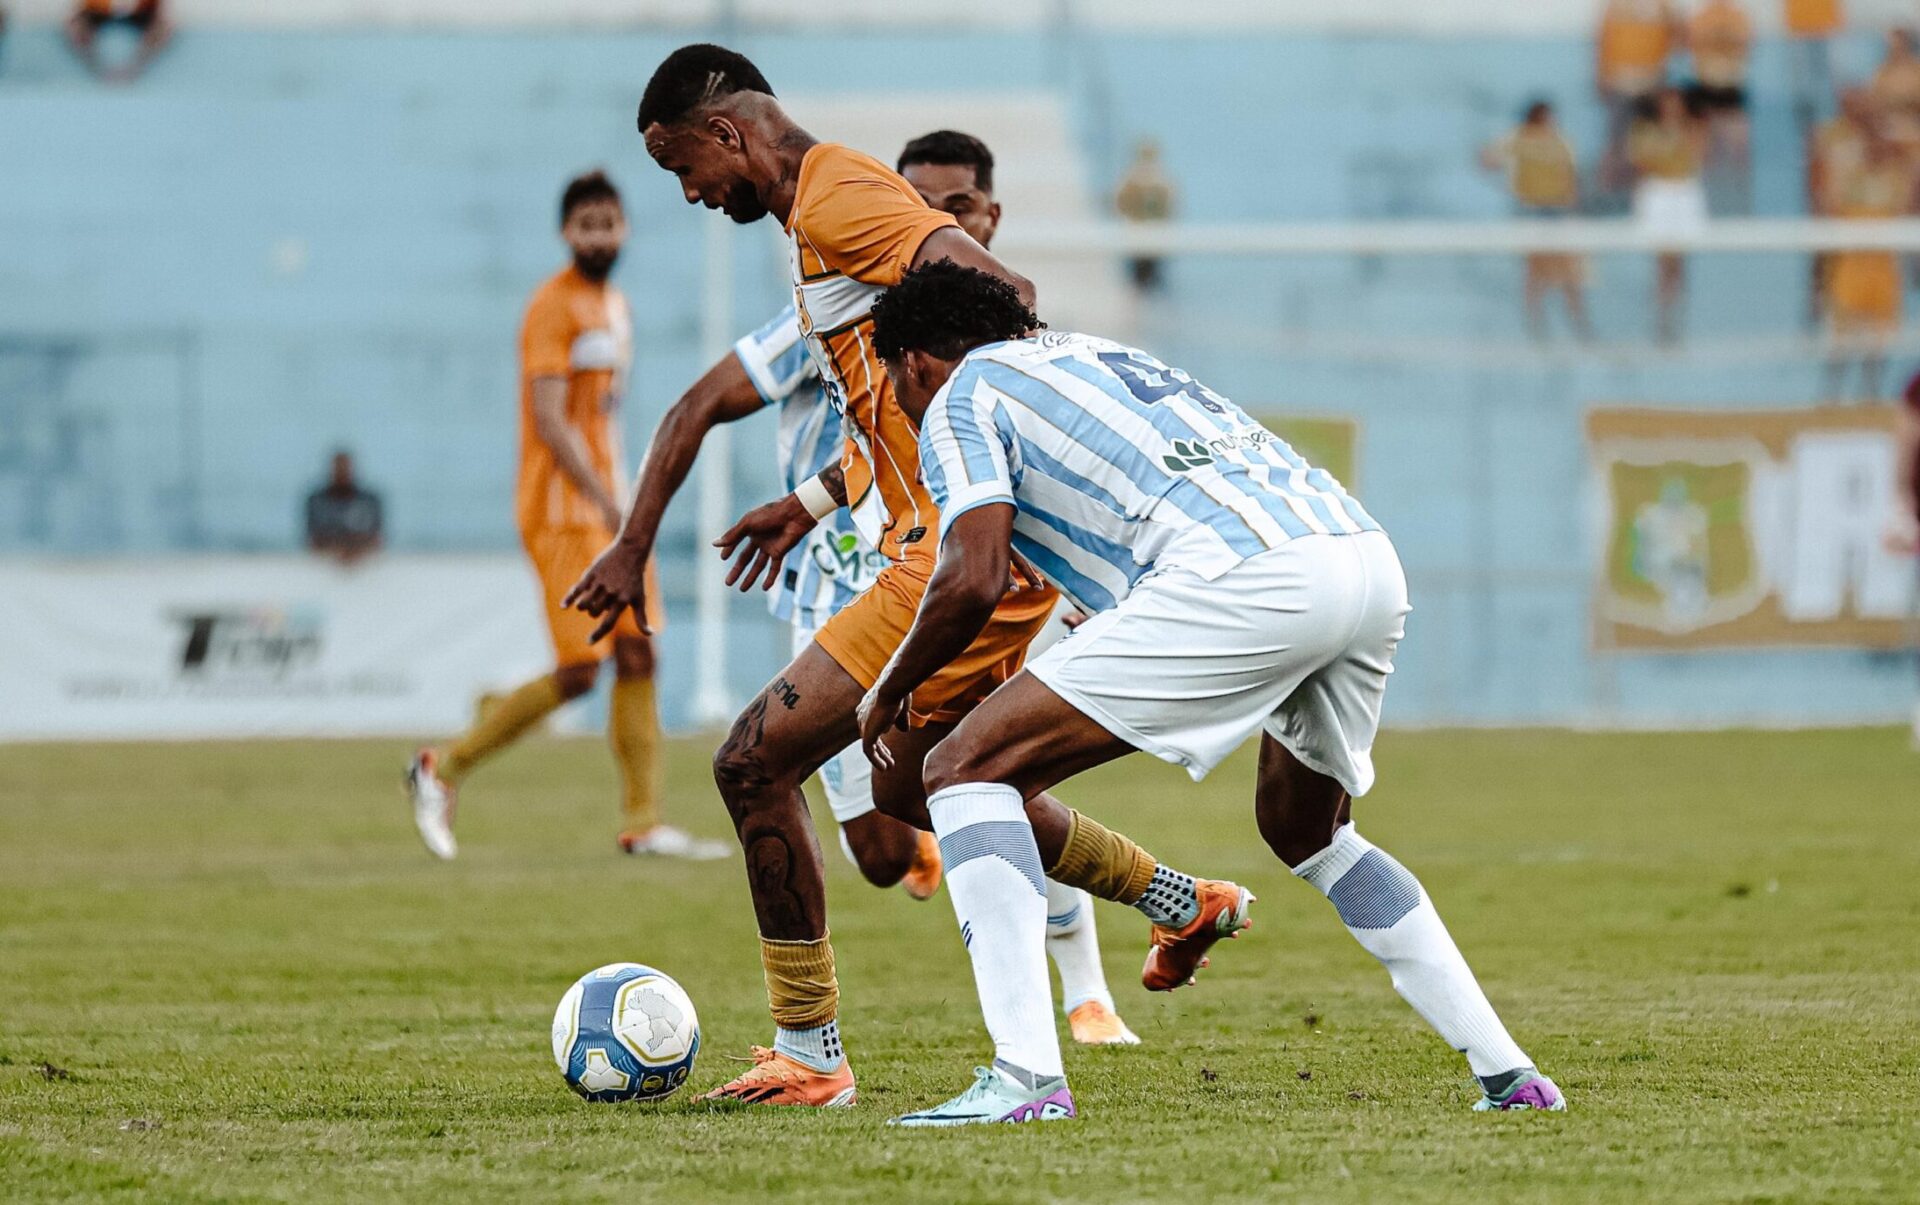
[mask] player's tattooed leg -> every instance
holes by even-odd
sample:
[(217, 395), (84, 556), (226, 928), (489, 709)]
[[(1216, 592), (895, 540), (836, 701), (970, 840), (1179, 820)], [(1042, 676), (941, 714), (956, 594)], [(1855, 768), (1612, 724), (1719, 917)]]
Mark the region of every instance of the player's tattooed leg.
[(820, 937), (826, 929), (822, 860), (799, 785), (856, 734), (852, 713), (860, 695), (858, 684), (814, 645), (804, 652), (743, 710), (713, 758), (713, 775), (741, 842), (761, 935), (774, 940), (803, 941)]

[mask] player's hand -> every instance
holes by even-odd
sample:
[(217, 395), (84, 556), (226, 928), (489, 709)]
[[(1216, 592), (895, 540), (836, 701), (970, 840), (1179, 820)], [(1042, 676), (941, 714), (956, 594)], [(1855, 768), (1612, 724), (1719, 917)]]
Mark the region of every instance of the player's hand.
[(646, 607), (646, 568), (650, 549), (616, 540), (593, 563), (562, 600), (562, 605), (602, 619), (589, 640), (595, 644), (611, 633), (624, 611), (631, 610), (643, 633), (652, 634)]
[(883, 739), (887, 732), (895, 728), (906, 729), (908, 698), (895, 699), (883, 693), (884, 680), (866, 693), (856, 710), (863, 751), (871, 763), (878, 769), (887, 770), (894, 766), (894, 758)]
[[(776, 583), (779, 566), (787, 554), (805, 538), (818, 523), (794, 495), (789, 495), (750, 511), (713, 544), (725, 559), (735, 559), (725, 583), (746, 593), (764, 575), (763, 589), (771, 590)], [(735, 560), (736, 548), (742, 549)]]
[(1061, 615), (1061, 621), (1070, 631), (1076, 629), (1087, 621), (1091, 617), (1084, 612), (1076, 609), (1065, 613)]
[(1009, 549), (1010, 592), (1024, 589), (1041, 590), (1047, 589), (1047, 582), (1044, 576), (1025, 556), (1016, 550)]

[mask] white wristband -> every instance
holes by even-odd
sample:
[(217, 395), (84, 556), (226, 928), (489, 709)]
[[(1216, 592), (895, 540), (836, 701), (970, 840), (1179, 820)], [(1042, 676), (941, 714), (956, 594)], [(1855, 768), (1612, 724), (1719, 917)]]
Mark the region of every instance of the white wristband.
[(794, 491), (795, 496), (806, 509), (812, 518), (818, 521), (840, 508), (840, 504), (835, 500), (817, 475), (801, 483)]

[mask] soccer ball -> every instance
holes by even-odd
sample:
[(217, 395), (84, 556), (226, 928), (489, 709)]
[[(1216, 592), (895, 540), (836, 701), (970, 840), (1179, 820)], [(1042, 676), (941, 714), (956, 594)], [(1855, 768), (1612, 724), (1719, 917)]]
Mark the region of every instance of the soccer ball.
[(700, 1030), (693, 1004), (679, 984), (660, 971), (635, 963), (615, 963), (593, 970), (574, 983), (563, 997), (554, 1017), (551, 1036), (554, 1059), (570, 1086), (586, 1100), (598, 1102), (663, 1099), (678, 1089), (691, 1073), (700, 1045)]

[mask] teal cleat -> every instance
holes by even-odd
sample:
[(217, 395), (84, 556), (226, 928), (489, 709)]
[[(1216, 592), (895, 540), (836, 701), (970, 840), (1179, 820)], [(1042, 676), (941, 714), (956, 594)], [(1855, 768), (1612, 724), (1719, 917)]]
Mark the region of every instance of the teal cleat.
[(1071, 1092), (1063, 1077), (1052, 1077), (1031, 1090), (999, 1067), (976, 1067), (974, 1084), (958, 1096), (934, 1108), (893, 1118), (887, 1124), (908, 1127), (944, 1127), (977, 1124), (1047, 1121), (1076, 1118), (1077, 1114)]

